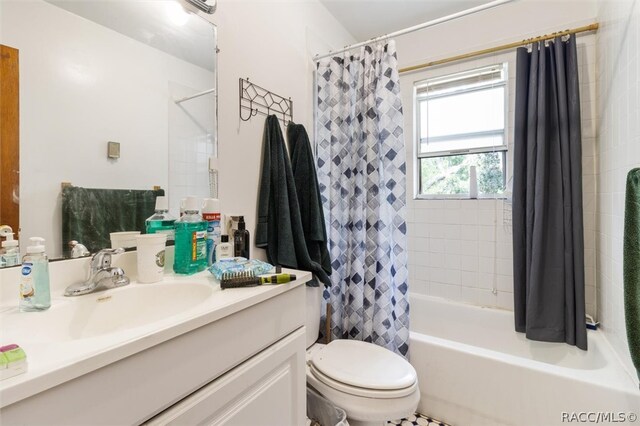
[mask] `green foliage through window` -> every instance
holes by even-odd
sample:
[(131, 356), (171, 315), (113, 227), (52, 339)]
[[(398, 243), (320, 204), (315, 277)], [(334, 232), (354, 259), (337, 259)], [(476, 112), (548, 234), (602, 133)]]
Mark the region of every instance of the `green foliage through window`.
[(420, 159), (421, 171), (421, 195), (461, 195), (469, 193), (469, 166), (476, 166), (479, 195), (490, 195), (501, 194), (504, 190), (504, 170), (505, 152), (489, 152), (477, 154), (455, 155)]

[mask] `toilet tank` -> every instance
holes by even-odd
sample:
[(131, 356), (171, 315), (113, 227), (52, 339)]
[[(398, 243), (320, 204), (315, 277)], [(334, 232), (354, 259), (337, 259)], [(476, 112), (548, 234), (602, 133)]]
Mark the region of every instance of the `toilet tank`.
[(306, 329), (306, 347), (308, 348), (315, 343), (318, 337), (320, 325), (323, 285), (316, 287), (312, 287), (306, 286), (306, 319), (305, 323)]

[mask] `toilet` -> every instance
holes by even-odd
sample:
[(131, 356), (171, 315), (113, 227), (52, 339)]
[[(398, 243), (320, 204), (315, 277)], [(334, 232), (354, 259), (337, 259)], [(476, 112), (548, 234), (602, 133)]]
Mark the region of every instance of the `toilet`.
[(319, 331), (319, 319), (321, 315), (321, 306), (322, 288), (306, 287), (307, 311), (306, 325), (307, 329), (306, 378), (308, 384), (335, 405), (345, 410), (350, 426), (383, 426), (387, 421), (408, 417), (414, 413), (418, 405), (420, 395), (415, 369), (402, 357), (387, 349), (371, 343), (353, 340), (335, 340), (326, 345), (315, 342)]

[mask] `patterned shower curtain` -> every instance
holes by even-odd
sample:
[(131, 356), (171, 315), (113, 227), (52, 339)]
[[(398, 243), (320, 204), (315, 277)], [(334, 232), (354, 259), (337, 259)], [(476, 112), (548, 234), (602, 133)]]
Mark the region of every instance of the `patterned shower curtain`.
[[(356, 339), (378, 344), (404, 356), (408, 354), (409, 324), (408, 280), (405, 212), (406, 200), (406, 162), (403, 135), (403, 118), (395, 44), (391, 41), (383, 46), (364, 46), (358, 55), (347, 54), (319, 61), (317, 71), (318, 92), (316, 116), (318, 177), (325, 213), (332, 264), (331, 287), (324, 290), (324, 301), (333, 307), (330, 321), (332, 338)], [(321, 330), (325, 330), (326, 319), (323, 314)]]

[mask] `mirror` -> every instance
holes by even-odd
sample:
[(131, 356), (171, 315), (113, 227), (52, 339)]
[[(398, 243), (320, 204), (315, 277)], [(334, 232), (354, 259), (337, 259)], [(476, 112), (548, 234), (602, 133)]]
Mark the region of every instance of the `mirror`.
[[(8, 224), (20, 231), (20, 249), (23, 254), (31, 236), (45, 237), (49, 258), (61, 257), (68, 241), (62, 241), (62, 209), (61, 184), (67, 182), (76, 187), (141, 190), (150, 190), (159, 185), (167, 194), (172, 214), (178, 215), (179, 200), (185, 196), (210, 197), (209, 160), (217, 156), (217, 95), (216, 27), (185, 4), (176, 1), (52, 0), (1, 0), (0, 5), (0, 43), (2, 47), (2, 105), (16, 105), (17, 114), (2, 116), (3, 154), (11, 135), (18, 138), (16, 158), (2, 154), (2, 188), (0, 225)], [(13, 93), (5, 88), (12, 68), (14, 72)], [(128, 207), (114, 204), (108, 210), (118, 211)], [(11, 209), (19, 214), (17, 218), (10, 216)]]

